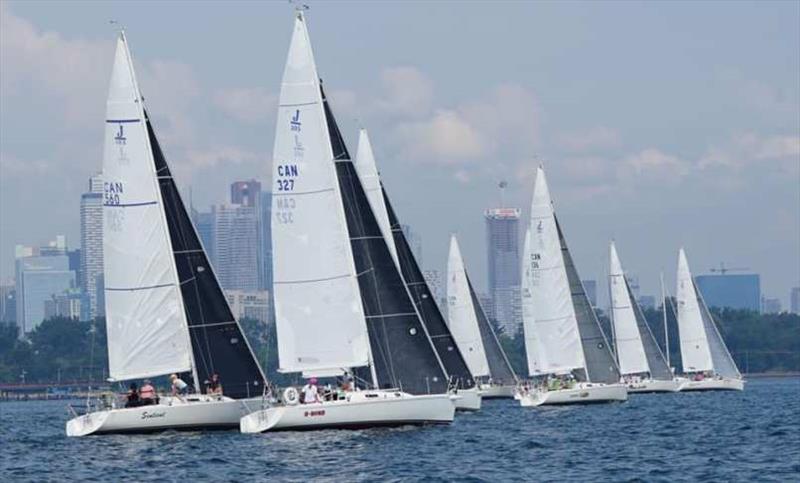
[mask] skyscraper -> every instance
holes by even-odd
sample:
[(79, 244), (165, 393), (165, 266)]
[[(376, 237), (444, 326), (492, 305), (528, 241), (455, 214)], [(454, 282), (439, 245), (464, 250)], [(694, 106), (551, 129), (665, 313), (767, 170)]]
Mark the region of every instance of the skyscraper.
[(250, 291), (257, 290), (259, 286), (258, 247), (258, 225), (255, 207), (235, 204), (229, 205), (225, 204), (212, 207), (214, 231), (214, 240), (215, 268), (218, 279), (223, 288), (227, 290), (241, 290)]
[(15, 263), (16, 275), (16, 300), (17, 324), (20, 328), (20, 335), (28, 333), (41, 323), (45, 316), (45, 302), (75, 287), (75, 272), (69, 269), (69, 261), (66, 251), (64, 236), (60, 236), (47, 247), (36, 248), (21, 246), (16, 246), (16, 259)]
[(494, 319), (502, 330), (509, 335), (513, 335), (518, 331), (521, 321), (521, 306), (519, 294), (520, 284), (519, 225), (520, 210), (515, 208), (496, 208), (486, 210), (485, 215), (487, 235), (488, 274), (489, 290), (492, 300), (490, 317)]
[(258, 289), (263, 290), (270, 289), (271, 281), (271, 259), (269, 259), (270, 233), (268, 226), (270, 222), (269, 214), (271, 210), (271, 197), (269, 192), (263, 192), (261, 182), (252, 179), (245, 181), (237, 181), (231, 184), (231, 204), (253, 207), (256, 216), (257, 246)]
[(270, 191), (261, 191), (261, 211), (259, 219), (261, 223), (261, 227), (260, 232), (262, 236), (260, 244), (260, 249), (262, 253), (262, 267), (264, 282), (262, 289), (267, 289), (272, 295), (272, 255), (271, 232), (271, 205), (272, 199)]
[(98, 277), (103, 274), (103, 183), (101, 175), (97, 174), (89, 178), (88, 191), (82, 194), (80, 209), (81, 235), (80, 268), (78, 276), (81, 291), (86, 302), (82, 318), (92, 319), (98, 315), (97, 285)]
[(217, 264), (216, 262), (214, 246), (214, 214), (210, 212), (200, 212), (192, 209), (191, 212), (194, 223), (204, 249), (209, 260), (212, 265), (215, 269)]

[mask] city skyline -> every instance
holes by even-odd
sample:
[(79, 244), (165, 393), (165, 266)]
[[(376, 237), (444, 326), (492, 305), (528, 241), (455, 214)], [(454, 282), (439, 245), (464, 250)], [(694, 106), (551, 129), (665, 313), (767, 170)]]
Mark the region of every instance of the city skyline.
[[(800, 268), (798, 90), (800, 65), (792, 50), (798, 38), (798, 4), (733, 4), (720, 11), (711, 4), (694, 5), (689, 20), (682, 5), (638, 4), (624, 8), (627, 31), (615, 32), (618, 5), (507, 4), (501, 9), (478, 5), (374, 6), (367, 16), (358, 4), (312, 4), (309, 21), (327, 84), (352, 152), (358, 123), (370, 128), (383, 177), (400, 217), (420, 234), (427, 269), (443, 269), (449, 232), (457, 232), (480, 289), (487, 287), (482, 210), (498, 204), (497, 180), (508, 180), (506, 204), (527, 212), (536, 152), (549, 170), (558, 209), (582, 278), (598, 280), (598, 294), (605, 294), (606, 243), (615, 237), (629, 270), (640, 275), (643, 294), (659, 294), (658, 273), (662, 270), (673, 293), (677, 248), (685, 245), (697, 276), (720, 262), (747, 266), (762, 276), (763, 294), (780, 298), (786, 308)], [(196, 207), (224, 202), (231, 180), (256, 178), (268, 185), (269, 156), (279, 76), (288, 42), (290, 9), (283, 5), (241, 4), (236, 13), (206, 4), (193, 9), (200, 20), (222, 17), (216, 24), (242, 25), (209, 49), (204, 43), (205, 21), (183, 23), (180, 3), (162, 4), (156, 19), (139, 5), (122, 3), (69, 11), (55, 3), (2, 2), (3, 55), (0, 136), (0, 279), (14, 276), (13, 246), (42, 244), (58, 232), (79, 240), (78, 202), (87, 176), (100, 167), (102, 113), (114, 37), (107, 18), (124, 19), (150, 108), (184, 191), (191, 185)], [(455, 28), (448, 39), (441, 39), (437, 29), (456, 24), (489, 34), (473, 40)], [(346, 20), (373, 41), (366, 44), (357, 36), (339, 35), (336, 27)], [(419, 19), (419, 38), (404, 43), (401, 29)], [(499, 54), (510, 45), (528, 45), (525, 59)], [(259, 40), (256, 66), (243, 62), (254, 38)], [(475, 54), (463, 59), (449, 44), (456, 41)], [(664, 19), (679, 19), (685, 35), (677, 35)], [(719, 28), (710, 34), (704, 27), (712, 20)], [(592, 82), (580, 80), (592, 68)], [(45, 99), (40, 106), (23, 99)], [(446, 55), (448, 70), (438, 63)]]

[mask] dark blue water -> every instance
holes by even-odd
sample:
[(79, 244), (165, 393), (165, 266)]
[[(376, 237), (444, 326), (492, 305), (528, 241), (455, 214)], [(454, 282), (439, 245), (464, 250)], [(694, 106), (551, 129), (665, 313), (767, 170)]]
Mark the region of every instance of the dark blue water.
[(64, 436), (65, 402), (0, 403), (0, 479), (7, 481), (36, 481), (207, 480), (224, 481), (283, 480), (415, 480), (438, 481), (572, 480), (659, 481), (675, 480), (800, 481), (800, 379), (751, 380), (743, 393), (728, 392), (632, 395), (626, 404), (524, 410), (511, 400), (485, 401), (482, 412), (458, 415), (452, 426), (412, 428), (243, 435), (236, 432), (200, 433), (170, 433), (142, 436), (105, 436), (71, 439)]

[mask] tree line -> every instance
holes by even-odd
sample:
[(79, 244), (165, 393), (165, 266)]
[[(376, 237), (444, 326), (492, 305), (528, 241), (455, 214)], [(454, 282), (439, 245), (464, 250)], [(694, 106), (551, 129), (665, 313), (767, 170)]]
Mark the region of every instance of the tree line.
[[(0, 322), (0, 383), (40, 383), (106, 380), (108, 375), (108, 361), (104, 318), (87, 321), (56, 317), (44, 321), (31, 332), (22, 338), (15, 323)], [(747, 310), (711, 309), (722, 335), (742, 373), (800, 372), (800, 316), (795, 314), (761, 314)], [(244, 318), (240, 322), (257, 358), (271, 381), (278, 385), (299, 383), (299, 375), (278, 373), (277, 335), (275, 325)], [(528, 375), (523, 335), (519, 334), (500, 334), (500, 340), (516, 372), (522, 376)], [(680, 353), (675, 315), (668, 310), (669, 343), (672, 366), (680, 368)], [(655, 309), (645, 309), (644, 314), (659, 345), (664, 348), (663, 312)], [(606, 315), (599, 311), (601, 325), (609, 335), (609, 322)]]

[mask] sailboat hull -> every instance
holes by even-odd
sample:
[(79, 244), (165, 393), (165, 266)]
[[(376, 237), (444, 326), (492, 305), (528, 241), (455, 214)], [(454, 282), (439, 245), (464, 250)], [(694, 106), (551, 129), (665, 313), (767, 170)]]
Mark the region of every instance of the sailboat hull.
[(743, 379), (733, 378), (722, 378), (720, 379), (712, 378), (696, 381), (694, 380), (687, 380), (683, 385), (681, 391), (709, 391), (720, 390), (743, 391), (745, 382)]
[(627, 400), (627, 388), (621, 384), (603, 384), (579, 383), (575, 387), (567, 389), (551, 390), (532, 390), (521, 394), (519, 398), (521, 407), (535, 407), (546, 405), (587, 404), (598, 403), (622, 402)]
[(668, 392), (679, 392), (682, 388), (686, 380), (677, 379), (667, 380), (644, 379), (637, 381), (631, 381), (626, 383), (628, 393), (645, 393)]
[(270, 431), (333, 429), (357, 429), (373, 427), (433, 424), (449, 424), (454, 420), (455, 406), (449, 394), (425, 395), (417, 396), (397, 391), (362, 391), (350, 393), (346, 400), (307, 404), (275, 406), (250, 413), (240, 419), (240, 430), (244, 433), (258, 433)]
[(456, 394), (453, 400), (456, 411), (477, 411), (481, 409), (482, 399), (483, 396), (481, 391), (476, 387), (468, 390), (459, 390)]
[(484, 384), (480, 386), (480, 393), (483, 399), (497, 399), (504, 398), (510, 399), (515, 397), (515, 386), (511, 385), (504, 385)]
[(66, 425), (67, 436), (73, 437), (106, 434), (122, 434), (149, 433), (169, 430), (190, 431), (236, 429), (242, 416), (248, 413), (247, 404), (260, 404), (261, 398), (255, 398), (247, 400), (236, 400), (225, 397), (190, 396), (183, 400), (169, 397), (162, 397), (160, 404), (130, 408), (110, 409), (88, 413), (69, 420)]

